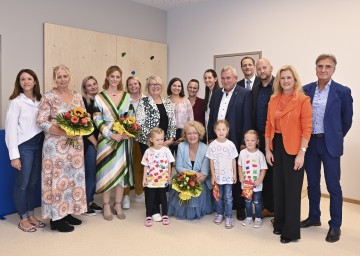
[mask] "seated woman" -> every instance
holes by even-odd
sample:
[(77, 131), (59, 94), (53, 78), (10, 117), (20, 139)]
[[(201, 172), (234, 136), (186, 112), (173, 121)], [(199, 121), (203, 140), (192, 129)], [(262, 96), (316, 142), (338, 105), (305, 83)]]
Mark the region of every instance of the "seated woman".
[(169, 193), (168, 214), (174, 216), (178, 219), (189, 219), (187, 220), (199, 219), (208, 214), (212, 213), (214, 209), (214, 199), (211, 191), (212, 187), (210, 180), (210, 168), (209, 159), (205, 156), (208, 146), (200, 141), (203, 137), (205, 133), (205, 129), (203, 125), (196, 121), (190, 121), (186, 123), (182, 132), (182, 137), (186, 140), (179, 144), (176, 159), (176, 172), (180, 173), (184, 171), (188, 171), (195, 172), (203, 187), (200, 196), (190, 199), (188, 203), (179, 204), (179, 193), (172, 188)]

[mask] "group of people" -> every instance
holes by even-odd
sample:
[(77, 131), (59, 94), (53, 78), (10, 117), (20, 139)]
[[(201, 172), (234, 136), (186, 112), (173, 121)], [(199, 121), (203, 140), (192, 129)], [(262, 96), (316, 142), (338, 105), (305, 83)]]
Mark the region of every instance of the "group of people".
[[(42, 219), (50, 219), (51, 229), (66, 232), (74, 231), (74, 226), (81, 224), (81, 220), (71, 215), (83, 214), (92, 215), (102, 211), (104, 219), (109, 221), (113, 219), (113, 211), (118, 219), (126, 219), (123, 209), (130, 208), (129, 187), (135, 187), (136, 199), (145, 202), (146, 211), (145, 226), (150, 227), (155, 220), (169, 226), (171, 216), (181, 219), (194, 220), (215, 212), (214, 223), (219, 224), (225, 220), (225, 228), (233, 228), (232, 210), (236, 210), (236, 217), (245, 226), (261, 227), (263, 217), (273, 216), (274, 234), (279, 235), (281, 243), (288, 243), (300, 239), (300, 227), (320, 226), (320, 169), (323, 162), (325, 178), (330, 197), (330, 228), (325, 241), (334, 242), (340, 240), (342, 213), (342, 195), (340, 183), (340, 158), (343, 153), (343, 139), (351, 127), (353, 112), (351, 90), (331, 80), (337, 64), (334, 55), (322, 54), (315, 60), (317, 82), (303, 86), (294, 67), (288, 65), (280, 68), (275, 77), (271, 75), (273, 68), (267, 59), (256, 60), (245, 56), (240, 62), (245, 78), (238, 82), (236, 69), (226, 65), (221, 71), (221, 89), (215, 71), (211, 69), (206, 70), (203, 77), (205, 85), (205, 99), (198, 98), (199, 80), (191, 79), (187, 85), (188, 98), (185, 97), (185, 90), (182, 80), (178, 78), (171, 79), (167, 87), (167, 97), (162, 96), (163, 83), (160, 77), (153, 75), (146, 79), (145, 96), (139, 79), (131, 75), (126, 81), (126, 92), (122, 83), (122, 70), (117, 66), (111, 66), (107, 71), (103, 86), (104, 91), (99, 92), (97, 80), (91, 76), (84, 78), (82, 85), (82, 95), (70, 89), (71, 75), (68, 67), (61, 65), (53, 69), (54, 88), (41, 97), (39, 82), (35, 73), (29, 69), (21, 70), (16, 78), (14, 91), (11, 96), (5, 124), (6, 140), (12, 166), (17, 170), (14, 194), (15, 205), (20, 217), (19, 228), (26, 232), (33, 232), (46, 225), (34, 217), (34, 203), (36, 183), (41, 172), (42, 178)], [(84, 107), (91, 115), (96, 127), (91, 135), (71, 137), (78, 142), (73, 146), (66, 144), (69, 135), (56, 124), (56, 116), (75, 107)], [(185, 171), (193, 172), (203, 188), (201, 194), (185, 203), (179, 204), (179, 193), (171, 187), (172, 168), (179, 174)], [(134, 116), (141, 130), (137, 139), (113, 131), (114, 121), (122, 116)], [(300, 223), (301, 193), (305, 169), (308, 181), (309, 217)], [(94, 201), (94, 193), (102, 193), (103, 207), (98, 206)], [(110, 203), (112, 189), (115, 194), (115, 202)]]

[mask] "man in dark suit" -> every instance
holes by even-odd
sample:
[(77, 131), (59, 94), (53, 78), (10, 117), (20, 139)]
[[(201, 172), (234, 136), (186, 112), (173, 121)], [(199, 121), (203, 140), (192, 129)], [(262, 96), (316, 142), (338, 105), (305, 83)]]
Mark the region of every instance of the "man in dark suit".
[[(214, 132), (214, 125), (217, 120), (225, 119), (230, 123), (230, 128), (228, 138), (230, 140), (234, 143), (237, 148), (238, 152), (244, 147), (244, 133), (252, 127), (251, 120), (251, 108), (252, 104), (251, 97), (251, 91), (236, 85), (237, 81), (236, 69), (230, 66), (225, 66), (221, 72), (221, 80), (223, 88), (219, 88), (214, 92), (210, 102), (210, 113), (208, 125), (208, 131), (209, 141), (213, 140), (217, 137)], [(240, 220), (244, 220), (246, 216), (245, 213), (245, 204), (244, 199), (241, 195), (241, 185), (238, 178), (236, 183), (233, 187), (233, 206), (237, 211), (237, 218)]]
[(250, 90), (256, 85), (260, 84), (261, 82), (261, 80), (255, 74), (255, 61), (252, 57), (248, 56), (245, 57), (241, 59), (241, 68), (244, 75), (244, 79), (238, 81), (237, 85)]
[(321, 213), (320, 208), (320, 201), (321, 191), (320, 187), (321, 167), (321, 163), (323, 163), (324, 175), (326, 183), (327, 189), (330, 195), (330, 213), (329, 230), (326, 237), (326, 242), (337, 242), (340, 238), (341, 232), (340, 228), (342, 223), (342, 203), (343, 199), (340, 181), (341, 172), (340, 167), (340, 158), (343, 153), (343, 146), (344, 138), (352, 125), (353, 107), (353, 100), (351, 94), (351, 90), (347, 87), (337, 83), (330, 78), (334, 74), (337, 62), (335, 56), (326, 54), (322, 54), (316, 60), (316, 74), (319, 80), (303, 87), (305, 93), (311, 98), (313, 114), (313, 131), (305, 157), (305, 168), (307, 175), (308, 184), (309, 214), (307, 219), (301, 221), (301, 228), (321, 225), (320, 218)]
[[(258, 60), (256, 64), (256, 71), (259, 78), (261, 82), (253, 85), (252, 92), (252, 119), (253, 129), (258, 132), (259, 140), (258, 148), (265, 156), (265, 138), (264, 136), (267, 117), (268, 105), (271, 96), (273, 92), (273, 84), (274, 78), (272, 75), (273, 68), (268, 59), (263, 58)], [(263, 206), (262, 217), (274, 217), (274, 207), (273, 184), (273, 170), (272, 166), (268, 165), (268, 169), (264, 178), (263, 183), (262, 197), (263, 201)]]

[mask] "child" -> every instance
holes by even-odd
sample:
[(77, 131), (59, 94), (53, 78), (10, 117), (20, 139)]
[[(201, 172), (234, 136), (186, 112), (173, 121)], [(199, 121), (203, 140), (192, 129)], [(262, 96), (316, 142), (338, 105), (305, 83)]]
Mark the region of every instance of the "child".
[(141, 164), (144, 165), (143, 183), (145, 195), (146, 217), (145, 224), (146, 228), (152, 226), (152, 216), (160, 215), (156, 211), (158, 202), (160, 202), (162, 211), (162, 218), (158, 219), (165, 225), (171, 224), (167, 215), (167, 204), (166, 187), (168, 186), (170, 178), (171, 164), (175, 160), (168, 147), (163, 146), (164, 142), (164, 131), (160, 128), (155, 127), (151, 130), (148, 137), (149, 148), (145, 152)]
[(253, 221), (253, 212), (252, 203), (254, 203), (255, 209), (255, 217), (254, 228), (260, 228), (262, 224), (261, 216), (262, 212), (262, 202), (261, 193), (263, 185), (262, 182), (266, 174), (267, 166), (264, 154), (256, 147), (259, 141), (257, 132), (253, 130), (250, 130), (245, 133), (244, 138), (246, 148), (242, 150), (239, 155), (238, 162), (238, 169), (240, 182), (242, 183), (242, 187), (244, 190), (244, 180), (254, 184), (253, 188), (252, 199), (245, 198), (245, 202), (247, 218), (243, 221), (242, 226), (249, 226)]
[(216, 203), (216, 215), (214, 221), (217, 224), (221, 224), (225, 216), (225, 228), (230, 229), (233, 227), (232, 212), (232, 187), (236, 180), (236, 158), (238, 154), (237, 150), (233, 142), (227, 139), (227, 136), (229, 132), (229, 123), (225, 120), (218, 120), (213, 127), (217, 137), (209, 146), (206, 155), (210, 159), (211, 181), (212, 185), (218, 184), (220, 198)]

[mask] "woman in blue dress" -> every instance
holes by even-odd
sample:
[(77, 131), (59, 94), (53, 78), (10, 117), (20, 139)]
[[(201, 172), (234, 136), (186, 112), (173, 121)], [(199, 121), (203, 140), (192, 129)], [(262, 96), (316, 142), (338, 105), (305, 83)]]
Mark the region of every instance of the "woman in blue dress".
[(195, 172), (203, 186), (202, 191), (199, 197), (195, 197), (184, 203), (179, 204), (179, 193), (173, 189), (170, 190), (169, 195), (169, 205), (168, 214), (174, 216), (178, 219), (186, 219), (190, 220), (199, 219), (205, 215), (210, 214), (214, 211), (214, 199), (212, 193), (212, 186), (210, 180), (210, 168), (209, 159), (205, 156), (207, 149), (207, 145), (202, 142), (201, 141), (205, 134), (205, 129), (203, 125), (196, 121), (188, 121), (185, 125), (181, 136), (186, 140), (179, 144), (176, 159), (176, 171), (178, 174), (184, 171), (188, 171)]

